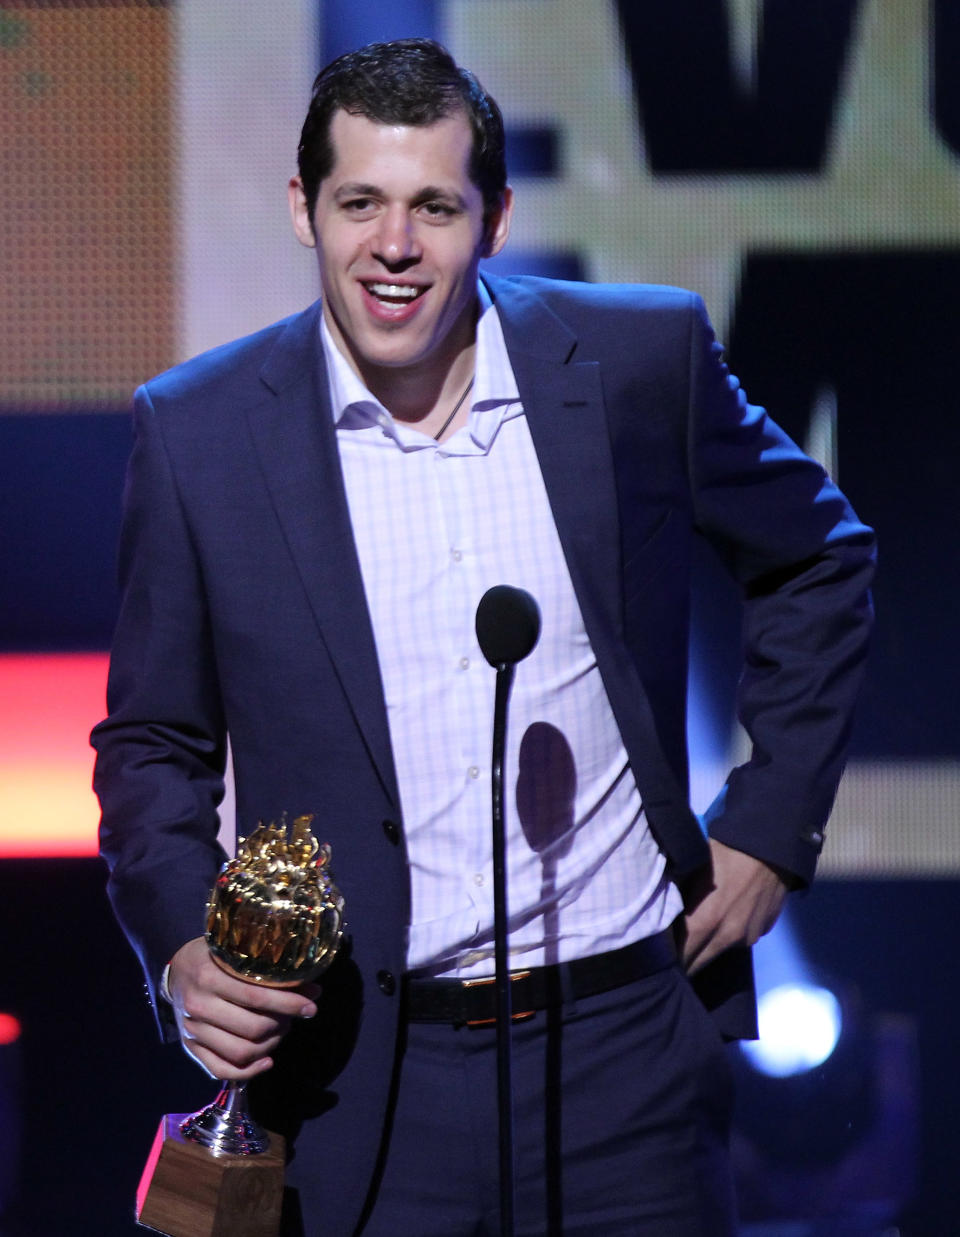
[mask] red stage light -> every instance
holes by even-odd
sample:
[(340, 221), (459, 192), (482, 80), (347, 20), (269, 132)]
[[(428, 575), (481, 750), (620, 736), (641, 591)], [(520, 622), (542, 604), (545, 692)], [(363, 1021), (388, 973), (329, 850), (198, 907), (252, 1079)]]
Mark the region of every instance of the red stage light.
[(15, 1016), (5, 1013), (0, 1013), (0, 1046), (10, 1045), (20, 1038), (21, 1031), (21, 1025), (19, 1021)]
[(91, 787), (93, 754), (87, 741), (91, 727), (104, 716), (107, 654), (0, 655), (0, 858), (95, 856), (97, 852), (96, 834), (99, 812)]

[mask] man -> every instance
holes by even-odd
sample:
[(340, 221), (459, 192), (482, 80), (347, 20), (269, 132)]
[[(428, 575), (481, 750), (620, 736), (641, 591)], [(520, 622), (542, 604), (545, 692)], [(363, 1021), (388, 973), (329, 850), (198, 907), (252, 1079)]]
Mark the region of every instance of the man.
[[(810, 881), (840, 770), (869, 622), (870, 536), (827, 477), (742, 395), (724, 367), (697, 298), (674, 289), (597, 287), (478, 277), (478, 263), (506, 244), (512, 207), (497, 105), (435, 43), (411, 40), (367, 48), (337, 60), (318, 77), (289, 194), (295, 233), (318, 258), (323, 299), (304, 313), (164, 374), (138, 391), (122, 553), (123, 605), (112, 658), (108, 719), (95, 730), (103, 844), (115, 910), (142, 958), (163, 1024), (214, 1077), (253, 1079), (261, 1116), (291, 1139), (289, 1232), (426, 1236), (498, 1232), (495, 1069), (489, 986), (467, 983), (493, 974), (488, 763), (494, 680), (472, 635), (476, 602), (493, 583), (521, 585), (540, 602), (542, 639), (517, 672), (506, 763), (511, 964), (533, 975), (515, 983), (514, 1073), (518, 1233), (721, 1237), (735, 1226), (725, 1146), (730, 1096), (720, 1035), (750, 1034), (754, 1019), (747, 947), (773, 924), (788, 888)], [(348, 942), (318, 989), (272, 993), (230, 979), (212, 964), (200, 935), (206, 898), (222, 858), (215, 838), (228, 732), (234, 757), (239, 830), (287, 812), (315, 811), (348, 907)], [(755, 748), (708, 813), (709, 845), (687, 805), (684, 724), (689, 553), (695, 532), (715, 544), (744, 590), (746, 656), (739, 708)]]

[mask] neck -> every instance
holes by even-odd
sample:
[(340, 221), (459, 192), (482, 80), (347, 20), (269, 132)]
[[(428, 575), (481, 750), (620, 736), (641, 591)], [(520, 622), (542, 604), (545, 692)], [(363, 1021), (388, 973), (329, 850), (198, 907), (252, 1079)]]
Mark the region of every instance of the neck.
[(386, 371), (359, 374), (368, 388), (397, 420), (413, 425), (424, 433), (435, 434), (460, 398), (473, 375), (475, 362), (475, 343), (471, 342), (469, 346), (461, 350), (449, 363), (427, 369)]
[(358, 376), (395, 419), (414, 426), (422, 432), (434, 436), (444, 427), (443, 437), (457, 429), (467, 415), (462, 406), (448, 427), (444, 425), (472, 377), (475, 365), (478, 306), (475, 302), (463, 314), (441, 343), (430, 355), (410, 365), (384, 366), (370, 364), (356, 353), (332, 316), (327, 318), (328, 326), (336, 343)]

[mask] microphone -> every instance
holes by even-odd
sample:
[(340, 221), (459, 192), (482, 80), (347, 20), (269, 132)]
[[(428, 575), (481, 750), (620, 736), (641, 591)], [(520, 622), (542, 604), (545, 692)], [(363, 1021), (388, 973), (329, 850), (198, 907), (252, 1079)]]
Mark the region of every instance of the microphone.
[(498, 585), (489, 589), (480, 600), (476, 614), (476, 634), (482, 653), (490, 665), (496, 668), (515, 664), (524, 659), (532, 652), (539, 638), (541, 622), (539, 608), (534, 598), (526, 590), (506, 585)]

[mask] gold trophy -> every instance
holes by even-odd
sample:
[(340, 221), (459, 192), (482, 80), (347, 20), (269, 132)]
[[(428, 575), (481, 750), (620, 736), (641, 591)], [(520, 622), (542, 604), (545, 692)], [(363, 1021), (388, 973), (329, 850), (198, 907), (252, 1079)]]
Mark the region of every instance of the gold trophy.
[[(239, 844), (237, 857), (225, 863), (208, 901), (205, 937), (215, 962), (235, 978), (275, 988), (296, 987), (315, 978), (333, 961), (343, 933), (343, 900), (329, 872), (330, 846), (319, 844), (309, 829), (313, 816), (298, 816), (288, 831), (285, 816), (278, 824), (260, 825)], [(161, 1122), (137, 1192), (136, 1214), (139, 1224), (171, 1237), (277, 1237), (283, 1191), (284, 1139), (259, 1127), (249, 1114), (244, 1082), (226, 1082), (213, 1103), (193, 1114), (167, 1114)]]

